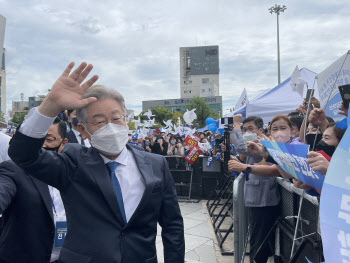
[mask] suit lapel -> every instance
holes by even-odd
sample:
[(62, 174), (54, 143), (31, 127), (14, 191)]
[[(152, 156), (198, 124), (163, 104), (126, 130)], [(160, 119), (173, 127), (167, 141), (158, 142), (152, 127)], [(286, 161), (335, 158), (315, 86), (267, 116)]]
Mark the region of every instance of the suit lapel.
[(120, 224), (124, 226), (125, 224), (119, 208), (118, 202), (107, 168), (102, 158), (97, 151), (92, 148), (88, 148), (91, 155), (89, 155), (89, 160), (86, 164), (91, 172), (105, 199), (109, 205)]
[(127, 225), (130, 225), (138, 216), (138, 215), (142, 210), (147, 203), (150, 198), (155, 183), (153, 175), (152, 164), (150, 163), (152, 162), (147, 159), (145, 159), (145, 153), (139, 150), (136, 150), (128, 145), (127, 144), (127, 148), (131, 151), (134, 156), (136, 163), (145, 183), (145, 190), (142, 197), (140, 202), (132, 216), (129, 221)]
[(52, 220), (53, 221), (54, 221), (53, 214), (53, 210), (52, 206), (51, 197), (49, 191), (48, 185), (35, 178), (31, 176), (29, 176), (32, 180), (34, 184), (39, 192), (42, 198), (45, 205)]

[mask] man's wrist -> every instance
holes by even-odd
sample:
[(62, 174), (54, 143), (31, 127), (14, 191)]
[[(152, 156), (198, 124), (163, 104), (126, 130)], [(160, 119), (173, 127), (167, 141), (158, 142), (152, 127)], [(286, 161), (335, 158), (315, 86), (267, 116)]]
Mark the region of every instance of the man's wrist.
[(42, 103), (38, 106), (38, 109), (39, 113), (45, 116), (50, 117), (56, 117), (62, 110), (58, 107), (51, 101), (47, 98), (45, 98)]
[(242, 129), (241, 128), (241, 127), (240, 123), (236, 122), (234, 124), (234, 130)]

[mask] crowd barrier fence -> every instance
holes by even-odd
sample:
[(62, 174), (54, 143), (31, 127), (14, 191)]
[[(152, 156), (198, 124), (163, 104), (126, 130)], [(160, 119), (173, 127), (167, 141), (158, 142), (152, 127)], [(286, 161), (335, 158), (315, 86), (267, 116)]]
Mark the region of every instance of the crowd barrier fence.
[[(322, 253), (322, 246), (319, 227), (319, 201), (317, 197), (306, 194), (304, 190), (297, 188), (287, 180), (280, 178), (276, 178), (281, 198), (280, 205), (280, 215), (274, 226), (276, 230), (275, 242), (276, 246), (275, 251), (275, 262), (306, 262), (307, 257), (312, 263), (323, 262)], [(233, 186), (233, 198), (234, 250), (234, 263), (244, 262), (245, 255), (249, 254), (249, 215), (244, 203), (244, 192), (245, 176), (242, 174), (235, 179)]]

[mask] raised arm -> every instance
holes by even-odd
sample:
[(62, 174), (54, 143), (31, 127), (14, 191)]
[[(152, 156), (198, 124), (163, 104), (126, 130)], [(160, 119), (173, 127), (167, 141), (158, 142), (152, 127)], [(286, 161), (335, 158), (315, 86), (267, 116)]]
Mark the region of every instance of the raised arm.
[(83, 100), (81, 98), (82, 94), (97, 80), (98, 76), (94, 76), (81, 85), (84, 80), (92, 69), (92, 65), (87, 65), (84, 61), (73, 73), (69, 74), (74, 66), (73, 62), (68, 65), (63, 73), (57, 80), (47, 96), (39, 107), (31, 110), (26, 117), (23, 123), (14, 136), (9, 147), (9, 156), (17, 165), (21, 167), (29, 173), (48, 184), (60, 189), (69, 181), (70, 168), (77, 167), (66, 154), (59, 154), (47, 151), (42, 149), (44, 138), (55, 117), (63, 110), (81, 108), (96, 100), (95, 98), (91, 98)]

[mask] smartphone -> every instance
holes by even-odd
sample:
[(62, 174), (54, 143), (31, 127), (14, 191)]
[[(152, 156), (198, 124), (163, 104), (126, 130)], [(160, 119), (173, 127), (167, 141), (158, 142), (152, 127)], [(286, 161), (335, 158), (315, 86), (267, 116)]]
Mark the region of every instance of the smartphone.
[(233, 124), (233, 117), (224, 117), (226, 118), (221, 118), (221, 124), (227, 125), (232, 124)]
[(344, 106), (347, 110), (349, 108), (350, 96), (350, 84), (348, 84), (344, 85), (338, 86), (339, 91), (343, 101), (344, 105)]
[(316, 90), (313, 89), (308, 89), (306, 95), (306, 100), (308, 103), (313, 95), (314, 95), (314, 91)]

